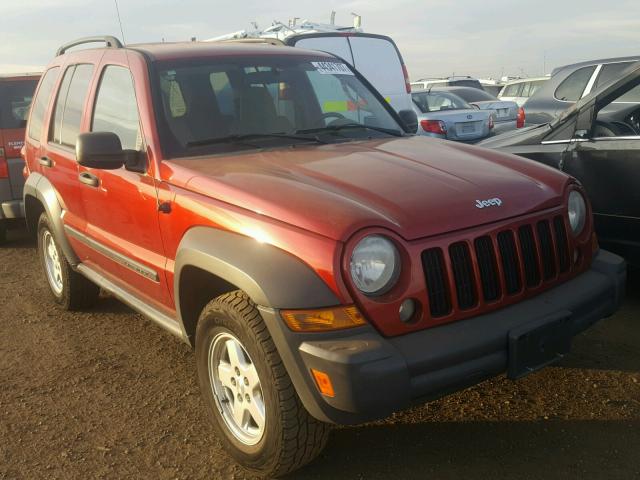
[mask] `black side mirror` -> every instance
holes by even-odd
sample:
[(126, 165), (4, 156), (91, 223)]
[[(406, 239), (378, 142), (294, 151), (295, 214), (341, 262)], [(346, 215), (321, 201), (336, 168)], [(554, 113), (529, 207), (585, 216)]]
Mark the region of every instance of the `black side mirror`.
[(119, 137), (115, 133), (109, 132), (88, 132), (79, 135), (76, 142), (76, 161), (81, 165), (91, 168), (110, 170), (114, 170), (123, 166), (127, 160), (127, 151), (123, 150)]
[(413, 110), (402, 110), (397, 113), (404, 124), (406, 133), (416, 133), (418, 128), (418, 120), (416, 112)]

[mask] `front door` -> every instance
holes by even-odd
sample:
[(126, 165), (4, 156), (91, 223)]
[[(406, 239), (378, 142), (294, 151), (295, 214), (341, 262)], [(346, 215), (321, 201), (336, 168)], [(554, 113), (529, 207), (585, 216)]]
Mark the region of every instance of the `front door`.
[(638, 137), (606, 137), (577, 142), (574, 152), (566, 157), (563, 170), (578, 179), (584, 186), (589, 195), (594, 213), (596, 228), (601, 244), (606, 248), (610, 248), (637, 264), (640, 260), (640, 136)]
[[(86, 264), (127, 290), (133, 290), (157, 308), (170, 309), (171, 302), (164, 275), (165, 259), (159, 226), (156, 185), (154, 179), (144, 166), (141, 172), (129, 170), (123, 167), (116, 170), (100, 170), (79, 166), (78, 186), (81, 190), (87, 224), (84, 234), (93, 251)], [(137, 151), (144, 164), (145, 145), (141, 131), (134, 82), (129, 69), (121, 65), (107, 64), (102, 69), (93, 101), (93, 109), (90, 115), (90, 130), (116, 133), (120, 139), (123, 149)]]

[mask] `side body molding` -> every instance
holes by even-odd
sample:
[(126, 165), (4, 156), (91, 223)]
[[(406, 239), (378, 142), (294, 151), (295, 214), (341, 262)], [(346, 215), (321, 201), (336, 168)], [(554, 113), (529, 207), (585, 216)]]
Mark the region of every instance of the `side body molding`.
[(25, 215), (28, 220), (32, 206), (32, 202), (28, 201), (28, 197), (32, 197), (38, 200), (43, 206), (50, 220), (56, 239), (69, 263), (75, 267), (81, 262), (71, 247), (66, 236), (62, 219), (63, 209), (55, 189), (48, 179), (41, 174), (33, 171), (28, 177), (25, 183), (23, 192), (25, 211)]
[[(181, 272), (187, 266), (195, 267), (210, 273), (236, 286), (246, 292), (257, 305), (274, 309), (287, 308), (291, 309), (334, 306), (340, 303), (337, 297), (314, 271), (301, 260), (276, 247), (239, 234), (207, 227), (194, 227), (185, 234), (178, 248), (175, 265), (174, 291), (179, 313), (180, 283)], [(196, 284), (191, 288), (199, 288)]]

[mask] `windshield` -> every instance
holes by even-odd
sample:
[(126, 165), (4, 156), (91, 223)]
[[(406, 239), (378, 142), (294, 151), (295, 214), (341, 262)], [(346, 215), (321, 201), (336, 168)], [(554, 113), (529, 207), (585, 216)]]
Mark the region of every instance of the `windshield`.
[(22, 80), (0, 81), (0, 128), (5, 129), (19, 129), (25, 127), (30, 105), (38, 81), (38, 77), (27, 80)]
[(305, 142), (326, 143), (395, 135), (402, 135), (402, 129), (386, 106), (358, 79), (347, 65), (336, 59), (289, 56), (264, 55), (257, 57), (226, 57), (195, 59), (178, 62), (158, 62), (156, 70), (156, 79), (161, 105), (156, 109), (164, 153), (167, 158), (200, 155), (252, 148), (274, 147)]
[(412, 94), (412, 98), (422, 113), (436, 112), (448, 110), (471, 109), (473, 108), (462, 99), (456, 95), (445, 92), (424, 92)]

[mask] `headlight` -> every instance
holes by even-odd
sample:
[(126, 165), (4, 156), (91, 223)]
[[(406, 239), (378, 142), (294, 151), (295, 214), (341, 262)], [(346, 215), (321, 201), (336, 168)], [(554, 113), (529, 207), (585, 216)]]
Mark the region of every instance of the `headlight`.
[(582, 194), (574, 190), (570, 192), (568, 200), (568, 215), (571, 228), (574, 235), (577, 236), (581, 234), (584, 228), (586, 221), (586, 211), (587, 213), (586, 203)]
[(379, 295), (389, 290), (396, 283), (400, 270), (400, 257), (397, 249), (389, 239), (379, 235), (371, 235), (364, 238), (356, 245), (351, 256), (350, 269), (352, 280), (360, 291), (367, 295)]

